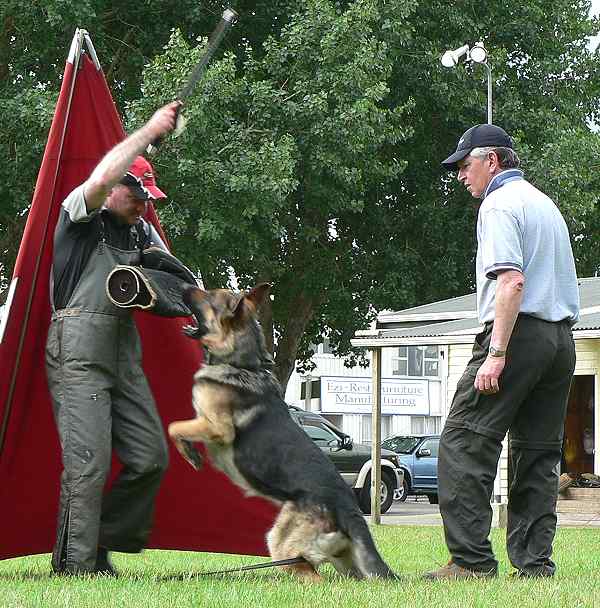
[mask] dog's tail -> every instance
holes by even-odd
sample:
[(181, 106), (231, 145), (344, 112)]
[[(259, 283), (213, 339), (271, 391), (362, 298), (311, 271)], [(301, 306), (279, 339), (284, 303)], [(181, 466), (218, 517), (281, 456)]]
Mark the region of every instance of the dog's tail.
[(395, 579), (399, 577), (393, 572), (380, 555), (376, 547), (368, 527), (362, 514), (356, 509), (339, 509), (337, 513), (337, 519), (340, 529), (350, 537), (352, 545), (352, 555), (354, 566), (359, 570), (363, 577), (368, 578), (375, 577), (389, 579)]

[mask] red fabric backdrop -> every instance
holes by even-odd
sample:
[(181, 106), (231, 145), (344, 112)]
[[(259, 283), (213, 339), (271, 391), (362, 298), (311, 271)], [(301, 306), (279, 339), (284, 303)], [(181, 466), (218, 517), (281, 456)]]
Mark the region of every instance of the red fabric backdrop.
[[(0, 346), (0, 419), (3, 440), (0, 453), (0, 559), (50, 551), (54, 542), (61, 467), (59, 443), (54, 424), (44, 365), (44, 347), (50, 318), (49, 281), (54, 229), (62, 200), (77, 185), (84, 181), (100, 158), (125, 135), (104, 75), (83, 52), (78, 70), (67, 62), (62, 86), (13, 276), (16, 280), (16, 290), (8, 314), (4, 336)], [(155, 525), (149, 544), (150, 548), (176, 549), (266, 555), (265, 533), (273, 521), (275, 510), (269, 503), (257, 498), (245, 498), (222, 474), (207, 466), (199, 473), (194, 471), (171, 446), (169, 469), (158, 496)], [(202, 361), (198, 344), (181, 335), (182, 319), (167, 319), (140, 312), (136, 319), (142, 337), (145, 370), (165, 426), (172, 420), (191, 418), (191, 394), (192, 377)], [(151, 207), (147, 217), (161, 231), (155, 212)]]

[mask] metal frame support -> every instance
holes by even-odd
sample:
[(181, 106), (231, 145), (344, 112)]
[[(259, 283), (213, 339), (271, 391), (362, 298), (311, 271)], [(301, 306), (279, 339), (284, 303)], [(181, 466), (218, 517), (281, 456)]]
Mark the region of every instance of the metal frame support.
[(381, 347), (371, 348), (372, 360), (372, 435), (371, 458), (372, 462), (371, 475), (371, 522), (374, 524), (381, 524), (381, 415), (381, 369), (382, 351)]

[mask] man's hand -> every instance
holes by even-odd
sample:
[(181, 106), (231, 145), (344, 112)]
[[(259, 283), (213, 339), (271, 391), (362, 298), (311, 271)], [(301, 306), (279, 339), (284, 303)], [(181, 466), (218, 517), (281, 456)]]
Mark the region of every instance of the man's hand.
[(484, 363), (482, 364), (477, 373), (474, 384), (475, 388), (483, 394), (494, 394), (500, 391), (499, 382), (499, 378), (505, 366), (506, 361), (505, 357), (494, 357), (488, 356)]
[(165, 135), (175, 129), (179, 110), (181, 106), (181, 101), (174, 101), (164, 106), (157, 110), (146, 124), (146, 129), (147, 129), (152, 141)]

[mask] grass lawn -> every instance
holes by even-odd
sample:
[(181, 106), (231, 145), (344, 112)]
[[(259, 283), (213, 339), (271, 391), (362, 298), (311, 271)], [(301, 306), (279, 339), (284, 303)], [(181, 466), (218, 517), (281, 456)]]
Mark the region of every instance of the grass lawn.
[(493, 530), (493, 542), (501, 564), (499, 579), (443, 583), (432, 583), (420, 580), (419, 573), (446, 563), (447, 556), (441, 527), (380, 526), (373, 530), (381, 552), (393, 569), (404, 576), (398, 582), (352, 581), (341, 578), (328, 566), (322, 569), (325, 581), (317, 585), (298, 582), (281, 570), (267, 569), (244, 573), (198, 577), (194, 573), (232, 567), (259, 562), (262, 558), (170, 551), (146, 551), (140, 555), (115, 554), (113, 561), (122, 575), (117, 579), (95, 577), (72, 579), (50, 576), (49, 555), (43, 555), (0, 562), (0, 608), (60, 607), (79, 608), (148, 608), (223, 607), (238, 606), (246, 608), (299, 606), (324, 608), (375, 607), (409, 607), (460, 608), (477, 607), (512, 608), (531, 607), (600, 608), (600, 529), (563, 528), (558, 531), (555, 543), (555, 556), (559, 569), (554, 579), (540, 580), (512, 579), (504, 545), (505, 531)]

